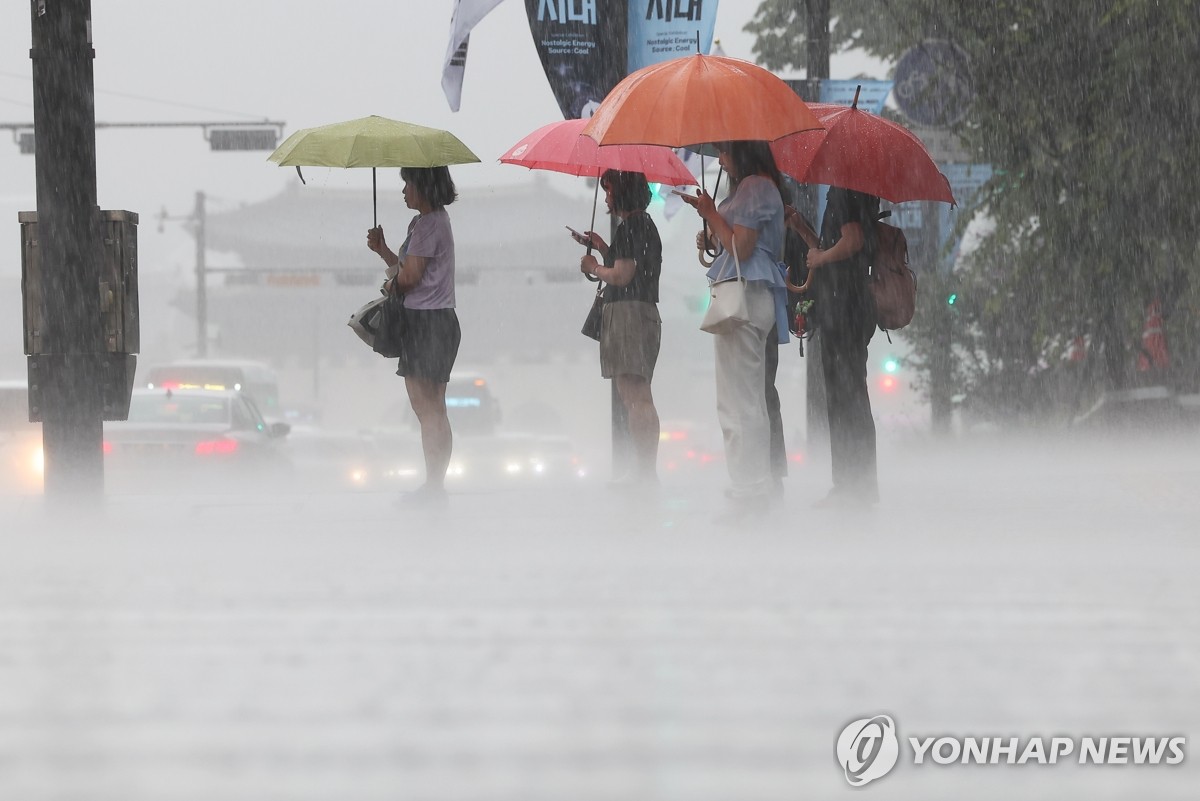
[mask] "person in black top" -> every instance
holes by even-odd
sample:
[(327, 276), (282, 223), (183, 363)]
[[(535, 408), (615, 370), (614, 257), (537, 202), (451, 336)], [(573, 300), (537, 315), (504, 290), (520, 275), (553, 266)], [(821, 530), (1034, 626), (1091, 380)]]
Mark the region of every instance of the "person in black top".
[(879, 212), (879, 198), (838, 187), (830, 187), (819, 237), (790, 206), (785, 213), (788, 225), (798, 232), (809, 246), (807, 265), (812, 272), (810, 295), (814, 301), (812, 316), (819, 334), (821, 362), (825, 379), (832, 468), (833, 488), (820, 505), (875, 504), (878, 500), (876, 453), (876, 434), (866, 379), (867, 348), (876, 326), (875, 311), (868, 284), (870, 260), (875, 250), (875, 222)]
[(601, 376), (615, 380), (618, 394), (627, 412), (636, 461), (634, 473), (616, 478), (615, 484), (644, 487), (658, 484), (656, 468), (660, 425), (651, 390), (651, 383), (661, 344), (661, 320), (657, 307), (662, 258), (662, 245), (656, 226), (645, 210), (651, 200), (649, 187), (643, 173), (608, 170), (600, 178), (609, 212), (621, 220), (610, 247), (600, 235), (592, 231), (578, 237), (579, 244), (589, 244), (603, 257), (603, 265), (590, 253), (581, 258), (581, 272), (604, 281), (600, 350)]

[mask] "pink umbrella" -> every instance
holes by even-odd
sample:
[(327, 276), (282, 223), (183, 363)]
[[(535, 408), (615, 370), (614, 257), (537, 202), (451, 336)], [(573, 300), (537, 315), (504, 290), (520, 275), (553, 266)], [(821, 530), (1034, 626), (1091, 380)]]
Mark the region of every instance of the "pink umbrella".
[(600, 147), (594, 140), (581, 134), (588, 122), (585, 118), (552, 122), (523, 137), (498, 160), (505, 163), (581, 176), (598, 177), (609, 169), (643, 173), (650, 182), (678, 185), (696, 185), (696, 179), (670, 148), (656, 145), (624, 145)]
[[(608, 169), (642, 173), (648, 181), (673, 185), (697, 185), (696, 179), (671, 148), (654, 145), (621, 145), (601, 147), (592, 139), (581, 134), (589, 119), (569, 119), (551, 123), (540, 128), (520, 140), (500, 158), (500, 162), (573, 175), (599, 178)], [(594, 229), (599, 186), (597, 182), (590, 228)]]

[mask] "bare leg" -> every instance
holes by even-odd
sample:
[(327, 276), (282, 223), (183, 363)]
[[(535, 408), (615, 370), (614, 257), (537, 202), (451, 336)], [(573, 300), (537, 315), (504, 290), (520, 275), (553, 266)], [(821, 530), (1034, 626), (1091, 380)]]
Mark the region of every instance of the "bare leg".
[(657, 456), (660, 433), (660, 420), (654, 404), (650, 381), (643, 377), (632, 375), (617, 375), (615, 380), (618, 393), (628, 414), (630, 432), (637, 460), (639, 476), (647, 477), (656, 475)]
[(453, 445), (453, 438), (445, 403), (446, 384), (415, 377), (405, 377), (405, 383), (411, 406), (418, 419), (420, 425), (422, 446), (426, 468), (426, 486), (435, 489), (443, 489)]

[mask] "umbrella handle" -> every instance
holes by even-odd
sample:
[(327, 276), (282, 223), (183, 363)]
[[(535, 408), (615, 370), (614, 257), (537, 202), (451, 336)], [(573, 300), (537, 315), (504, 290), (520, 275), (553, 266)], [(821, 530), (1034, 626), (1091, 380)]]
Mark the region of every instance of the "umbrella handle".
[[(720, 252), (716, 247), (711, 247), (707, 244), (709, 240), (709, 231), (706, 219), (703, 223), (703, 229), (705, 246), (702, 252), (709, 256), (709, 261), (705, 262), (702, 255), (700, 258), (701, 264), (707, 267), (711, 265)], [(715, 197), (719, 189), (721, 176), (723, 171), (719, 171), (714, 187), (713, 197)], [(702, 163), (702, 174), (703, 172), (703, 161)]]
[(795, 294), (806, 294), (810, 288), (812, 279), (811, 270), (809, 270), (808, 275), (803, 285), (798, 286), (791, 282), (790, 276), (784, 280), (788, 292)]

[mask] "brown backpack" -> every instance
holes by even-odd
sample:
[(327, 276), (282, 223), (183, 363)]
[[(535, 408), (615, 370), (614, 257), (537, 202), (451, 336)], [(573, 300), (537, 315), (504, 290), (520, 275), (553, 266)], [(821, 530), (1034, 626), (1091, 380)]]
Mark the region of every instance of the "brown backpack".
[(876, 244), (869, 284), (875, 305), (877, 324), (883, 330), (896, 330), (904, 327), (912, 321), (915, 312), (916, 292), (916, 279), (908, 263), (907, 241), (902, 229), (879, 221), (875, 222)]

